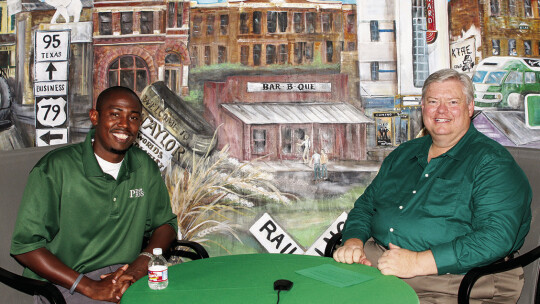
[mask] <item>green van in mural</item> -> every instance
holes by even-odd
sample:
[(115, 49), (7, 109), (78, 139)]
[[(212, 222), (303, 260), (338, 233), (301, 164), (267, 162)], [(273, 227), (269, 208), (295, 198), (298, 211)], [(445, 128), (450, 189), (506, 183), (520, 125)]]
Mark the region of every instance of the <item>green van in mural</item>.
[(475, 107), (479, 109), (493, 108), (514, 109), (524, 109), (524, 100), (527, 95), (533, 93), (540, 93), (540, 59), (532, 58), (504, 57), (493, 56), (482, 60), (477, 66), (472, 80), (475, 87)]

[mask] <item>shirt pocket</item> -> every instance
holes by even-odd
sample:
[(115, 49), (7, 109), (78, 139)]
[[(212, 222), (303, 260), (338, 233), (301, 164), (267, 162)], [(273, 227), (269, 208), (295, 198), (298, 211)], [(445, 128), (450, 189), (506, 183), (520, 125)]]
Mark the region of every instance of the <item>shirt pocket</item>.
[(457, 205), (460, 200), (462, 200), (464, 191), (466, 187), (464, 189), (464, 180), (449, 180), (440, 178), (436, 178), (426, 196), (426, 200), (423, 209), (430, 215), (434, 217), (448, 217), (455, 214)]

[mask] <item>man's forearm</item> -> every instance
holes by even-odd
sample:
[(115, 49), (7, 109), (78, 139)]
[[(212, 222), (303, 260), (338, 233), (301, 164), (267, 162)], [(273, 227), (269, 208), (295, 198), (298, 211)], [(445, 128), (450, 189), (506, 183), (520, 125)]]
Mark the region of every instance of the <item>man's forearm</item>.
[[(147, 246), (142, 251), (152, 253), (154, 248), (162, 248), (165, 252), (176, 237), (176, 233), (172, 227), (168, 224), (165, 224), (155, 229), (151, 237)], [(148, 268), (147, 266), (150, 259), (149, 257), (142, 255), (130, 264), (130, 265), (126, 272), (131, 275), (137, 280), (141, 278), (147, 274)]]

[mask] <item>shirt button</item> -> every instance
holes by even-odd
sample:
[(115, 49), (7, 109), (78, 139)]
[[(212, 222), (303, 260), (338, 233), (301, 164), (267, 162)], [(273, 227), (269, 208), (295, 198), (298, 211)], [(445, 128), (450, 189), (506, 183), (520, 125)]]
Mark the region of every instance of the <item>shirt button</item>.
[(429, 177), (429, 173), (428, 175), (426, 172), (425, 177)]
[(399, 206), (399, 209), (402, 210), (403, 208), (403, 206)]
[(413, 190), (412, 193), (415, 194), (416, 194), (416, 190)]
[(389, 231), (392, 232), (395, 230), (392, 228), (390, 228)]
[(117, 199), (116, 198), (115, 196), (113, 199), (113, 200), (115, 203)]

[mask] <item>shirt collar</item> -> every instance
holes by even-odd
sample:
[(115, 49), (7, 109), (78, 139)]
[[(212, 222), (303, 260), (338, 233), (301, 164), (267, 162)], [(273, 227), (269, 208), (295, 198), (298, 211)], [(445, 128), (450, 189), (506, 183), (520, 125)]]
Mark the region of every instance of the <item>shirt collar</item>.
[[(83, 144), (83, 149), (82, 156), (84, 169), (87, 176), (104, 176), (104, 173), (98, 163), (93, 150), (92, 144), (92, 140), (95, 134), (95, 129), (91, 129), (88, 133), (85, 140)], [(131, 147), (124, 156), (124, 160), (118, 176), (118, 181), (120, 178), (120, 176), (126, 175), (130, 172), (135, 171), (139, 166), (136, 157), (133, 153)]]
[[(459, 140), (457, 144), (448, 151), (442, 154), (441, 156), (448, 156), (458, 160), (463, 158), (468, 153), (469, 147), (468, 143), (473, 136), (478, 132), (471, 121), (469, 128), (464, 136)], [(429, 134), (420, 139), (421, 141), (420, 148), (414, 156), (418, 159), (427, 159), (430, 147), (432, 143), (432, 138)]]

